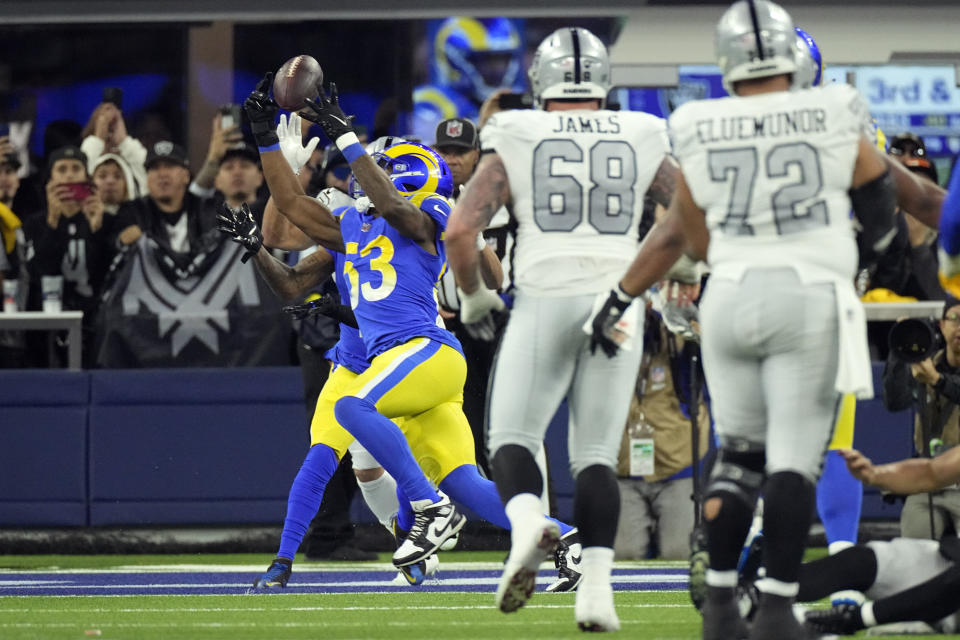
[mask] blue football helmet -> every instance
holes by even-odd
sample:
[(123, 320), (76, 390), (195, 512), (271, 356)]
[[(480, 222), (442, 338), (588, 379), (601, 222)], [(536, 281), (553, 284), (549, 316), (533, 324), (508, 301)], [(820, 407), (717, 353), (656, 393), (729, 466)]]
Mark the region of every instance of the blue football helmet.
[(375, 162), (387, 172), (398, 191), (406, 197), (420, 193), (425, 194), (438, 194), (447, 198), (451, 197), (453, 192), (453, 179), (449, 167), (439, 154), (425, 145), (413, 142), (402, 142), (389, 147), (374, 155)]
[[(405, 141), (403, 138), (396, 136), (382, 136), (364, 146), (367, 154), (376, 157), (379, 153), (383, 152), (386, 148)], [(359, 183), (351, 171), (348, 183), (348, 195), (355, 200), (366, 195)]]
[(820, 86), (822, 82), (823, 61), (819, 48), (812, 36), (801, 28), (795, 26), (800, 52), (800, 56), (797, 62), (797, 85), (801, 88), (807, 88), (813, 86)]
[(523, 89), (523, 45), (521, 36), (513, 22), (506, 18), (487, 18), (454, 17), (446, 19), (440, 26), (434, 40), (435, 83), (450, 87), (480, 103), (499, 87)]

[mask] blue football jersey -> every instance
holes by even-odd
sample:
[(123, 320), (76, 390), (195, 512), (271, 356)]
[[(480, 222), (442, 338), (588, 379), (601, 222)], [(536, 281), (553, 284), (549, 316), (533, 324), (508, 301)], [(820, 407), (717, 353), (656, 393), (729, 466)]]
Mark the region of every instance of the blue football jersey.
[[(341, 322), (339, 341), (324, 354), (327, 359), (336, 364), (344, 367), (357, 374), (363, 373), (369, 367), (369, 362), (366, 356), (366, 348), (358, 330)], [(334, 260), (334, 275), (341, 304), (350, 305), (350, 296), (344, 270), (345, 257), (342, 253), (327, 249)], [(332, 214), (339, 218), (348, 207), (337, 208)]]
[(354, 208), (349, 209), (341, 216), (341, 233), (345, 247), (344, 275), (350, 304), (357, 318), (366, 352), (371, 359), (390, 348), (416, 337), (428, 337), (463, 352), (454, 335), (437, 324), (437, 305), (434, 293), (435, 287), (445, 268), (445, 250), (441, 238), (451, 209), (449, 201), (437, 194), (416, 194), (409, 199), (436, 222), (436, 242), (438, 255), (431, 255), (412, 240), (402, 235), (381, 217), (360, 212)]

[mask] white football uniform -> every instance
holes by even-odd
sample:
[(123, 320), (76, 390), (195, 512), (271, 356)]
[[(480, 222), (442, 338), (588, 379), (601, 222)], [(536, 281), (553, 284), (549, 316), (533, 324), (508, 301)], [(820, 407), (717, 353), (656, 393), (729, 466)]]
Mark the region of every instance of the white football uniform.
[(832, 85), (793, 92), (779, 92), (685, 103), (669, 119), (673, 148), (695, 203), (705, 211), (710, 237), (708, 260), (712, 275), (702, 305), (704, 367), (713, 402), (718, 434), (722, 441), (741, 440), (766, 448), (768, 473), (791, 470), (816, 480), (832, 430), (840, 392), (857, 392), (862, 398), (872, 393), (863, 311), (852, 286), (858, 259), (848, 194), (867, 108), (858, 92), (847, 85)]
[(495, 114), (481, 130), (481, 153), (497, 152), (506, 167), (512, 198), (511, 212), (516, 225), (514, 245), (509, 257), (515, 302), (499, 350), (490, 386), (489, 447), (492, 453), (507, 444), (518, 444), (535, 453), (557, 408), (566, 396), (570, 410), (569, 443), (571, 469), (575, 477), (585, 467), (598, 464), (614, 467), (642, 352), (639, 336), (632, 348), (610, 359), (600, 351), (591, 355), (583, 324), (590, 315), (597, 294), (604, 294), (614, 285), (636, 255), (644, 197), (669, 150), (664, 121), (649, 114), (600, 110), (551, 111), (519, 110)]

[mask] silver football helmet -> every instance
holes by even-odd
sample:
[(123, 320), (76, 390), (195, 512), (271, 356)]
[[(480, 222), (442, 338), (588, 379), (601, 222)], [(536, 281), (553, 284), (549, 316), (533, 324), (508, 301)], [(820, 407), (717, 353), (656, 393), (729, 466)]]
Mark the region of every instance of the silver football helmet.
[(793, 74), (796, 83), (797, 61), (801, 53), (791, 17), (782, 7), (768, 0), (741, 0), (734, 3), (724, 14), (716, 27), (715, 38), (715, 49), (717, 61), (723, 75), (723, 84), (728, 93), (734, 95), (733, 84), (738, 81), (755, 79), (784, 74)]
[(548, 99), (598, 99), (604, 104), (611, 86), (609, 57), (606, 47), (596, 36), (586, 29), (578, 27), (558, 29), (542, 41), (536, 51), (528, 73), (531, 84), (535, 106), (542, 109)]

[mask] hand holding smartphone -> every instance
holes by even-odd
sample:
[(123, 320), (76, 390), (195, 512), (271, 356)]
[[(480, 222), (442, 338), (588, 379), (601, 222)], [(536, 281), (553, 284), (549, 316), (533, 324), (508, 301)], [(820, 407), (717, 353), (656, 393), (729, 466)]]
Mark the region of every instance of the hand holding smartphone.
[(82, 202), (92, 195), (94, 191), (94, 187), (92, 183), (88, 182), (77, 182), (73, 183), (65, 183), (58, 186), (63, 188), (66, 195), (61, 198), (65, 200), (72, 200)]

